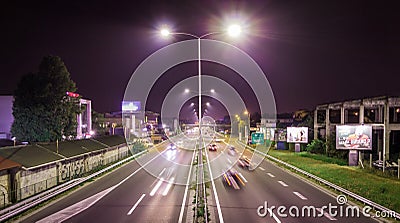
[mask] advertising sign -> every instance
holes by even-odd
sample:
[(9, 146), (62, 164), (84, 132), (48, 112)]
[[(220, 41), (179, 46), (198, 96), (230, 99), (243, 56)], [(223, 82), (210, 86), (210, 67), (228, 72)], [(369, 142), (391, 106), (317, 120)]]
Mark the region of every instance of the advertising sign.
[(308, 143), (308, 127), (287, 127), (287, 142), (290, 143)]
[(256, 132), (254, 132), (251, 134), (252, 144), (264, 144), (264, 134), (262, 133)]
[(137, 112), (141, 110), (141, 105), (140, 101), (122, 101), (122, 109), (123, 113), (133, 113)]
[(347, 149), (368, 150), (372, 150), (372, 126), (366, 125), (337, 125), (336, 128), (336, 148), (339, 149)]

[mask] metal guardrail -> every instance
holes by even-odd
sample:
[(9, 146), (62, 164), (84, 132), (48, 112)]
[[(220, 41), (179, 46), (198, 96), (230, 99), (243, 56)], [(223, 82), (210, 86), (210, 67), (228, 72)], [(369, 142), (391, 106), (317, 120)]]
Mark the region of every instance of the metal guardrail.
[[(208, 204), (207, 200), (206, 187), (205, 176), (204, 163), (202, 159), (201, 163), (202, 167), (202, 179), (203, 195), (204, 213), (204, 217), (205, 223), (208, 223)], [(203, 147), (205, 154), (206, 152), (206, 148), (207, 148), (204, 142), (203, 143)]]
[(265, 156), (269, 159), (288, 167), (308, 177), (334, 189), (363, 203), (370, 206), (371, 207), (382, 212), (390, 213), (394, 213), (394, 217), (397, 219), (400, 219), (400, 213), (398, 213), (392, 210), (372, 201), (352, 192), (345, 189), (339, 186), (321, 178), (310, 173), (285, 162), (269, 155), (256, 150), (246, 145), (239, 141), (237, 142), (239, 143), (253, 151)]
[(109, 166), (101, 170), (86, 177), (81, 178), (77, 178), (73, 180), (69, 181), (54, 188), (29, 198), (0, 211), (0, 222), (4, 221), (17, 215), (39, 204), (60, 194), (84, 182), (105, 172), (113, 168), (139, 156), (148, 151), (145, 150), (136, 154)]

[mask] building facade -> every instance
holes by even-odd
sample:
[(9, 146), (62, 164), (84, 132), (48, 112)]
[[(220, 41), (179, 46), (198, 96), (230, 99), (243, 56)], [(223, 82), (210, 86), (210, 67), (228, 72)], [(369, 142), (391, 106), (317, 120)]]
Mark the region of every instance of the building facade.
[(396, 160), (399, 158), (400, 146), (400, 97), (388, 97), (384, 97), (368, 98), (320, 105), (316, 107), (314, 114), (314, 139), (328, 139), (331, 137), (335, 136), (336, 125), (355, 125), (360, 124), (371, 125), (373, 130), (372, 141), (372, 151), (366, 153), (371, 153), (374, 159), (385, 160)]

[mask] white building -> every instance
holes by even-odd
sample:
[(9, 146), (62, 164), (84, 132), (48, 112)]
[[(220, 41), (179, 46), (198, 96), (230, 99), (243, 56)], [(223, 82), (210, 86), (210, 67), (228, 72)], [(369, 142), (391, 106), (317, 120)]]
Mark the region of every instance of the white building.
[(13, 100), (13, 96), (0, 96), (0, 139), (10, 139), (11, 137), (11, 127), (14, 120), (12, 113)]

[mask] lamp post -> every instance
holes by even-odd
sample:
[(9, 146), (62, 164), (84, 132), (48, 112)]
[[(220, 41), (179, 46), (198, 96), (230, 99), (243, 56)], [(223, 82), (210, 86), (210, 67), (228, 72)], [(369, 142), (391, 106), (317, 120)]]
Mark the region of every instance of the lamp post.
[[(190, 37), (197, 39), (198, 43), (198, 87), (199, 107), (199, 133), (201, 136), (201, 121), (202, 117), (201, 111), (202, 111), (201, 107), (202, 103), (201, 94), (202, 85), (201, 78), (201, 39), (203, 39), (208, 36), (221, 33), (222, 32), (212, 32), (204, 34), (200, 36), (195, 35), (193, 34), (182, 32), (171, 32), (167, 29), (165, 28), (161, 30), (161, 35), (167, 37), (165, 36), (174, 35), (182, 35)], [(238, 24), (234, 24), (229, 26), (227, 31), (230, 36), (235, 37), (239, 36), (241, 32), (241, 28)], [(190, 91), (188, 89), (184, 91), (186, 92)]]
[[(199, 136), (198, 159), (198, 173), (203, 173), (198, 175), (198, 182), (204, 187), (204, 175), (203, 166), (202, 149), (203, 145), (202, 130), (202, 96), (201, 91), (202, 93), (201, 70), (201, 40), (208, 36), (219, 33), (221, 32), (212, 32), (199, 36), (193, 34), (181, 32), (171, 32), (166, 29), (162, 29), (160, 34), (164, 36), (175, 35), (182, 35), (197, 39), (198, 55), (198, 95), (199, 99), (198, 110), (199, 123), (198, 121), (199, 129)], [(238, 36), (241, 31), (240, 26), (236, 25), (231, 25), (228, 29), (228, 34), (232, 36)], [(203, 202), (202, 199), (206, 197), (205, 188), (199, 187), (199, 190), (196, 195), (196, 200), (198, 203), (198, 205)], [(185, 92), (188, 93), (190, 89), (185, 89)], [(180, 223), (182, 219), (180, 217), (179, 221)], [(204, 209), (205, 213), (208, 212)], [(207, 214), (205, 217), (207, 218)]]
[(245, 134), (246, 144), (248, 144), (248, 140), (250, 131), (250, 122), (251, 124), (250, 119), (250, 114), (247, 109), (246, 111), (245, 109), (244, 114), (247, 115), (248, 121), (248, 125), (245, 125)]

